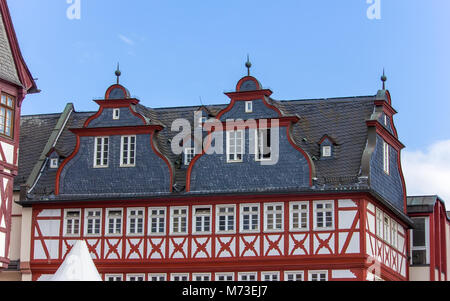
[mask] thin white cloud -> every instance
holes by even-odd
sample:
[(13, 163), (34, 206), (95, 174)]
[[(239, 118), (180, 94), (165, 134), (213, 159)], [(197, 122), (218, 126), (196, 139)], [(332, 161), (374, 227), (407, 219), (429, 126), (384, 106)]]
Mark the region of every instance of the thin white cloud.
[(450, 212), (450, 140), (445, 140), (436, 142), (424, 150), (414, 151), (405, 150), (402, 154), (402, 166), (407, 188), (407, 192), (409, 196), (416, 195), (439, 195), (446, 203), (446, 209)]
[(132, 39), (128, 37), (121, 34), (118, 35), (118, 36), (120, 40), (121, 40), (125, 43), (131, 46), (133, 46), (135, 43)]

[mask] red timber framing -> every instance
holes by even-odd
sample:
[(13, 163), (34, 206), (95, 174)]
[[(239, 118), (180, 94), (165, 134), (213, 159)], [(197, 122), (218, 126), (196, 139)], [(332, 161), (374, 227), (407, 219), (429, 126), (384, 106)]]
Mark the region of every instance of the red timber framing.
[[(265, 196), (214, 196), (98, 202), (92, 201), (88, 202), (33, 205), (31, 249), (31, 269), (35, 280), (42, 276), (54, 273), (77, 240), (85, 240), (100, 273), (104, 275), (111, 274), (142, 274), (147, 280), (149, 274), (166, 274), (169, 280), (171, 274), (187, 273), (191, 278), (194, 273), (210, 274), (213, 281), (216, 273), (233, 273), (236, 280), (239, 272), (256, 272), (260, 281), (262, 272), (279, 272), (279, 280), (285, 280), (285, 272), (294, 271), (303, 272), (303, 280), (308, 280), (308, 273), (312, 271), (325, 271), (329, 280), (361, 281), (366, 279), (371, 270), (381, 279), (390, 280), (406, 280), (408, 275), (403, 272), (402, 266), (407, 269), (407, 246), (405, 226), (399, 221), (399, 235), (404, 241), (400, 249), (396, 249), (377, 239), (376, 233), (372, 231), (372, 218), (376, 202), (368, 193), (347, 193), (349, 194), (305, 195), (284, 194)], [(216, 212), (219, 205), (235, 205), (235, 231), (223, 234), (216, 231)], [(241, 208), (243, 204), (259, 205), (259, 229), (251, 233), (241, 232)], [(193, 209), (197, 206), (211, 207), (211, 232), (207, 234), (193, 234)], [(290, 205), (294, 202), (302, 202), (308, 205), (308, 228), (303, 231), (290, 229), (291, 213)], [(283, 209), (283, 228), (278, 231), (265, 231), (265, 204), (281, 204)], [(172, 235), (170, 230), (171, 210), (174, 206), (188, 208), (187, 231), (186, 235)], [(333, 220), (333, 227), (321, 230), (316, 228), (315, 220), (316, 214), (314, 204), (325, 200), (332, 204)], [(144, 208), (144, 233), (139, 236), (127, 235), (127, 210), (133, 208)], [(80, 236), (64, 236), (64, 213), (65, 209), (81, 209), (80, 220)], [(85, 235), (85, 209), (100, 209), (102, 222), (101, 233), (98, 237)], [(165, 234), (158, 236), (149, 234), (149, 208), (165, 208)], [(122, 209), (122, 234), (118, 236), (109, 236), (105, 233), (107, 209)], [(371, 254), (376, 255), (376, 260), (381, 260), (380, 269), (375, 269)]]
[(445, 207), (442, 202), (437, 200), (433, 212), (425, 213), (412, 213), (408, 215), (412, 218), (424, 217), (428, 219), (428, 227), (429, 233), (426, 234), (429, 238), (429, 261), (430, 281), (449, 281), (450, 277), (447, 273), (448, 269), (447, 246), (447, 242), (450, 238), (448, 236), (447, 229), (450, 225), (450, 222), (445, 211)]
[(31, 74), (26, 65), (21, 53), (7, 4), (5, 0), (0, 0), (1, 20), (4, 26), (14, 66), (17, 71), (18, 79), (20, 83), (0, 79), (0, 95), (6, 94), (10, 96), (14, 99), (12, 118), (13, 118), (11, 127), (12, 135), (8, 136), (0, 134), (0, 270), (8, 267), (9, 262), (8, 258), (9, 254), (11, 223), (11, 218), (13, 195), (13, 180), (18, 171), (18, 159), (21, 105), (26, 95), (32, 93), (38, 93), (36, 85)]

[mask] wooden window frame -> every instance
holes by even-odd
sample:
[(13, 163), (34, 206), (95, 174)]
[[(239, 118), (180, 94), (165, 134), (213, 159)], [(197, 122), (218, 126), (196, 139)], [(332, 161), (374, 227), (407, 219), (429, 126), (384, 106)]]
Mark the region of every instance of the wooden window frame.
[[(0, 97), (3, 99), (3, 97), (6, 97), (6, 102), (4, 105), (0, 99), (0, 110), (4, 110), (4, 115), (2, 120), (0, 120), (0, 127), (3, 126), (3, 131), (0, 131), (0, 135), (4, 137), (6, 137), (10, 139), (14, 139), (14, 132), (15, 118), (16, 108), (15, 110), (16, 102), (16, 97), (13, 96), (7, 93), (2, 92)], [(8, 112), (8, 111), (11, 112), (10, 125), (9, 123), (10, 131), (10, 135), (6, 134), (6, 123)], [(8, 104), (8, 100), (10, 99), (12, 100), (12, 104), (10, 107)]]

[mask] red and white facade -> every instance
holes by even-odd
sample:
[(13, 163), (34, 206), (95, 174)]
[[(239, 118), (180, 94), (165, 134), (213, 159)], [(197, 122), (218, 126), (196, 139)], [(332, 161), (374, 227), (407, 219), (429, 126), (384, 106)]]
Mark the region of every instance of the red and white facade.
[[(394, 240), (388, 240), (377, 231), (376, 212), (382, 210), (368, 194), (350, 194), (344, 197), (336, 195), (304, 196), (288, 195), (248, 197), (203, 197), (175, 199), (163, 199), (123, 202), (92, 203), (88, 205), (74, 204), (52, 206), (38, 205), (33, 210), (31, 252), (31, 268), (34, 280), (45, 279), (55, 272), (77, 240), (82, 239), (86, 241), (97, 268), (106, 281), (113, 277), (123, 280), (138, 276), (143, 280), (192, 280), (287, 280), (293, 277), (298, 280), (335, 280), (356, 281), (381, 279), (388, 280), (408, 280), (406, 225), (392, 216), (386, 215), (390, 222), (395, 223), (395, 228), (388, 227), (389, 237), (396, 235)], [(101, 212), (99, 218), (101, 225), (100, 235), (89, 235), (86, 230), (87, 214), (92, 208)], [(120, 234), (108, 235), (109, 220), (108, 213), (111, 209), (121, 211)], [(231, 231), (219, 231), (219, 208), (234, 208), (230, 224)], [(209, 231), (196, 233), (196, 212), (198, 208), (211, 209), (202, 213), (209, 217), (210, 224)], [(244, 207), (255, 207), (257, 230), (244, 230)], [(130, 234), (130, 211), (142, 210), (142, 233)], [(67, 236), (67, 211), (80, 212), (78, 220), (79, 234)], [(155, 235), (151, 233), (152, 222), (156, 221), (150, 216), (154, 210), (158, 210), (164, 224), (164, 233)], [(176, 223), (177, 209), (185, 209), (186, 233), (178, 234), (173, 231)], [(317, 205), (329, 204), (328, 214), (330, 224), (319, 227), (320, 214)], [(299, 214), (303, 217), (303, 230), (295, 227)], [(278, 225), (269, 229), (269, 224), (273, 224), (276, 213), (281, 215)], [(278, 207), (277, 212), (267, 211)]]
[(0, 79), (0, 91), (1, 95), (0, 108), (0, 269), (7, 268), (9, 263), (9, 254), (11, 223), (11, 218), (13, 195), (13, 179), (17, 175), (18, 169), (19, 138), (20, 132), (20, 118), (21, 104), (27, 94), (37, 92), (36, 85), (23, 59), (20, 51), (7, 5), (6, 0), (0, 0), (0, 6), (1, 18), (0, 23), (2, 43), (0, 51), (2, 52), (2, 69), (6, 64), (10, 68), (8, 72), (1, 74)]

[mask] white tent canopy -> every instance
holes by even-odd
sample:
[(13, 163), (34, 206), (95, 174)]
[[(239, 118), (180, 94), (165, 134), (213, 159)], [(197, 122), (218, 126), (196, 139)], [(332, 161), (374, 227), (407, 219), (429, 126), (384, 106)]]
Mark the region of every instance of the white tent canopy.
[(68, 255), (55, 274), (51, 280), (54, 281), (102, 281), (102, 280), (92, 259), (85, 241), (79, 240), (73, 247)]

